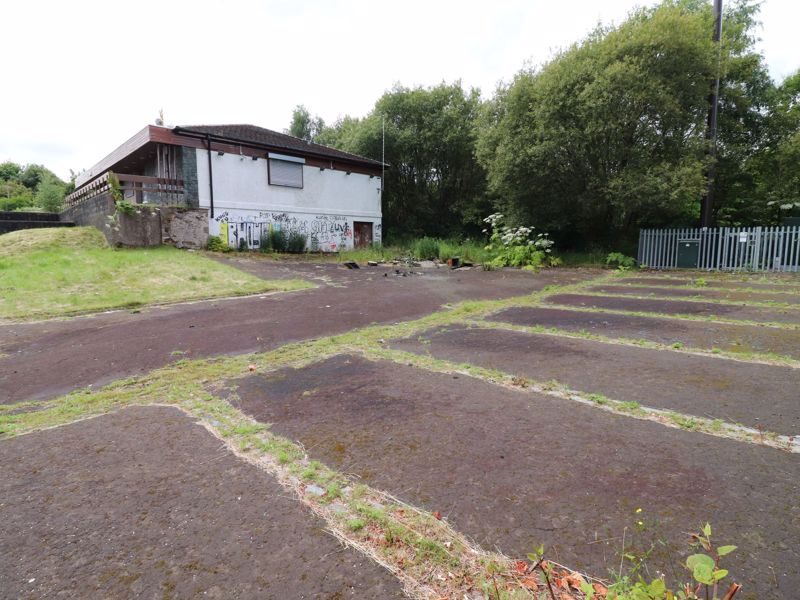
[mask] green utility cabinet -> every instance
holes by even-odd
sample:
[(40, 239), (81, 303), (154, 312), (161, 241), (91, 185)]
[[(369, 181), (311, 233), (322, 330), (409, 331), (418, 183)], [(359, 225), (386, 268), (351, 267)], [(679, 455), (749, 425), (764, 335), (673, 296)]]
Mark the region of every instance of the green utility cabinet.
[(677, 268), (693, 269), (697, 269), (699, 261), (699, 240), (679, 240), (677, 258)]

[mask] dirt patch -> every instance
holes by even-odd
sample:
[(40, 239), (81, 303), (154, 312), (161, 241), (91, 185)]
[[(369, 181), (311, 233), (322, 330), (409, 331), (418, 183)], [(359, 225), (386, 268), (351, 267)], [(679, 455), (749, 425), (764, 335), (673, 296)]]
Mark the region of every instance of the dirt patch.
[(388, 323), (422, 317), (441, 308), (445, 304), (471, 299), (494, 299), (527, 294), (555, 283), (568, 283), (597, 275), (591, 271), (550, 270), (537, 274), (515, 270), (454, 272), (443, 268), (424, 275), (397, 275), (393, 269), (365, 268), (353, 272), (343, 267), (302, 263), (283, 264), (264, 260), (238, 258), (231, 264), (270, 280), (280, 276), (295, 278), (304, 277), (321, 285), (317, 288), (293, 293), (195, 303), (47, 322), (0, 326), (0, 351), (7, 355), (0, 359), (0, 403), (52, 397), (89, 384), (97, 385), (152, 370), (179, 359), (270, 350), (289, 342), (337, 334), (375, 323)]
[(739, 302), (767, 302), (784, 303), (793, 305), (800, 304), (800, 292), (780, 293), (763, 293), (747, 291), (737, 291), (709, 290), (701, 288), (663, 288), (643, 286), (617, 285), (608, 285), (604, 286), (591, 286), (587, 291), (614, 294), (624, 294), (644, 296), (694, 297)]
[(339, 543), (323, 530), (324, 525), (265, 473), (228, 453), (214, 437), (174, 408), (140, 407), (52, 430), (0, 442), (0, 457), (4, 466), (0, 490), (0, 598), (254, 598), (403, 598), (399, 583), (391, 574)]
[[(376, 363), (340, 356), (305, 369), (284, 371), (271, 377), (253, 376), (239, 381), (240, 408), (262, 421), (273, 423), (273, 430), (301, 441), (312, 456), (340, 470), (356, 474), (373, 486), (445, 515), (457, 529), (475, 538), (482, 546), (521, 556), (543, 541), (560, 561), (603, 575), (618, 564), (614, 558), (626, 525), (629, 548), (636, 508), (643, 508), (643, 520), (667, 546), (658, 546), (649, 568), (670, 571), (686, 557), (685, 533), (709, 520), (723, 541), (741, 546), (729, 561), (733, 577), (747, 586), (743, 598), (788, 598), (800, 585), (800, 510), (795, 499), (800, 495), (800, 462), (796, 457), (776, 450), (663, 427), (551, 397), (511, 391), (469, 378), (433, 373), (390, 363)], [(772, 583), (772, 566), (779, 587)]]
[(554, 380), (585, 393), (599, 393), (616, 400), (638, 402), (644, 406), (672, 410), (701, 417), (724, 420), (789, 435), (800, 434), (800, 406), (797, 401), (800, 384), (800, 369), (745, 363), (658, 350), (616, 345), (593, 341), (501, 330), (451, 328), (422, 334), (425, 341), (407, 340), (392, 343), (393, 347), (422, 354), (426, 353), (458, 363), (468, 363), (502, 371), (544, 382)]
[(584, 312), (542, 307), (518, 307), (505, 310), (493, 316), (493, 320), (502, 321), (519, 325), (553, 327), (575, 332), (584, 331), (613, 338), (643, 339), (669, 345), (680, 343), (687, 347), (709, 349), (717, 348), (732, 352), (748, 352), (775, 353), (800, 359), (800, 331), (756, 326), (713, 323), (701, 323), (664, 318), (632, 316), (612, 313)]
[(577, 294), (554, 294), (544, 301), (549, 304), (640, 312), (649, 312), (669, 314), (685, 314), (712, 318), (719, 317), (735, 320), (742, 320), (760, 322), (774, 322), (800, 325), (800, 311), (793, 309), (782, 310), (777, 308), (759, 308), (742, 305), (722, 304), (676, 300), (647, 299), (616, 297), (592, 296)]

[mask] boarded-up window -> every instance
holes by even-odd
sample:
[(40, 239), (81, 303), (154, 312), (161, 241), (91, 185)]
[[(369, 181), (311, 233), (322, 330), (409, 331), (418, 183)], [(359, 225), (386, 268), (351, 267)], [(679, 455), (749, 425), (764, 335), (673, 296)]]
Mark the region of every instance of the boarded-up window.
[(302, 163), (271, 158), (269, 160), (269, 184), (275, 185), (299, 188), (303, 188), (303, 165)]

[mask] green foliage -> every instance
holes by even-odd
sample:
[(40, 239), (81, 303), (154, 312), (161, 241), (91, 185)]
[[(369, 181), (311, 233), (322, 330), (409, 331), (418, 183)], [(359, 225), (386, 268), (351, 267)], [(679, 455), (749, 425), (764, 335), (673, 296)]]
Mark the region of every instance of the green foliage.
[(628, 270), (636, 266), (636, 261), (633, 257), (627, 256), (618, 252), (611, 252), (606, 257), (606, 266), (615, 267), (621, 270)]
[(304, 105), (297, 105), (293, 111), (291, 124), (286, 133), (295, 137), (311, 142), (316, 142), (325, 127), (324, 121), (318, 116), (312, 117), (307, 109)]
[(115, 173), (108, 171), (108, 182), (111, 196), (115, 203), (119, 203), (123, 201), (123, 196), (119, 179)]
[(129, 216), (136, 214), (139, 209), (138, 206), (128, 201), (122, 200), (115, 201), (116, 211), (122, 214)]
[(292, 253), (300, 253), (304, 252), (306, 248), (307, 236), (297, 231), (293, 231), (288, 234), (286, 245), (286, 251)]
[(48, 212), (60, 212), (63, 208), (63, 204), (66, 193), (66, 186), (49, 175), (45, 175), (38, 186), (35, 198), (36, 204), (44, 210)]
[(385, 175), (383, 215), (384, 230), (411, 236), (445, 237), (466, 232), (478, 233), (481, 218), (492, 209), (485, 195), (485, 172), (474, 158), (477, 121), (481, 105), (479, 89), (464, 90), (461, 81), (427, 88), (409, 88), (398, 85), (379, 99), (369, 116), (362, 119), (346, 117), (324, 131), (316, 141), (378, 160), (382, 158), (382, 137), (385, 125), (385, 160), (390, 166)]
[(144, 249), (110, 249), (101, 231), (93, 227), (27, 229), (0, 236), (0, 262), (3, 268), (0, 283), (0, 318), (37, 318), (152, 303), (244, 294), (283, 289), (300, 289), (308, 286), (305, 282), (289, 281), (269, 282), (206, 258), (199, 254), (182, 251), (167, 246)]
[[(657, 7), (636, 9), (623, 24), (598, 28), (542, 65), (521, 70), (510, 83), (501, 85), (492, 98), (482, 103), (477, 90), (464, 90), (460, 82), (427, 88), (396, 87), (380, 98), (371, 113), (363, 119), (345, 117), (312, 137), (315, 141), (381, 160), (383, 124), (387, 164), (383, 209), (385, 233), (444, 238), (477, 234), (482, 216), (499, 210), (512, 226), (534, 222), (557, 238), (560, 248), (616, 248), (630, 254), (640, 227), (696, 226), (709, 168), (714, 166), (714, 215), (720, 225), (766, 225), (800, 211), (800, 71), (776, 86), (755, 46), (758, 6), (753, 0), (742, 0), (726, 5), (721, 53), (711, 39), (713, 17), (709, 2), (664, 0)], [(719, 147), (715, 163), (709, 158), (706, 131), (709, 85), (718, 71), (721, 79)], [(308, 139), (309, 112), (298, 106), (296, 135)]]
[(17, 181), (13, 180), (4, 180), (0, 182), (0, 210), (7, 211), (12, 211), (35, 206), (34, 195), (32, 191)]
[(265, 253), (276, 252), (286, 252), (288, 245), (288, 237), (282, 229), (274, 227), (270, 224), (268, 231), (263, 234), (260, 241), (260, 251)]
[(558, 260), (551, 256), (553, 243), (548, 237), (548, 233), (541, 233), (534, 236), (533, 227), (510, 227), (504, 224), (504, 216), (496, 212), (483, 220), (489, 228), (490, 239), (486, 249), (491, 257), (490, 265), (494, 267), (510, 266), (515, 267), (538, 268), (558, 264)]
[[(692, 534), (693, 546), (700, 546), (706, 552), (692, 554), (685, 560), (685, 566), (691, 575), (692, 581), (685, 584), (677, 591), (670, 589), (664, 578), (658, 578), (647, 581), (640, 574), (645, 571), (646, 561), (655, 546), (651, 544), (648, 550), (640, 553), (623, 548), (622, 553), (623, 564), (626, 560), (631, 568), (626, 572), (613, 573), (614, 581), (608, 588), (607, 600), (718, 600), (719, 583), (728, 575), (728, 570), (720, 568), (720, 559), (734, 551), (738, 547), (731, 545), (715, 547), (711, 539), (711, 526), (707, 523), (699, 533)], [(645, 526), (642, 520), (637, 520), (636, 530), (643, 531)], [(637, 515), (642, 509), (637, 509)]]
[(414, 258), (422, 260), (431, 260), (439, 258), (440, 251), (439, 240), (428, 237), (424, 237), (414, 241), (411, 246), (411, 253)]
[(222, 239), (218, 236), (212, 236), (214, 235), (208, 237), (207, 246), (207, 250), (214, 252), (226, 252), (230, 250), (228, 246), (223, 243)]
[(0, 210), (8, 211), (21, 210), (43, 210), (47, 212), (59, 212), (63, 207), (63, 200), (70, 186), (60, 179), (51, 171), (41, 165), (32, 164), (24, 166), (8, 161), (0, 165)]
[(587, 240), (609, 245), (624, 231), (631, 231), (644, 223), (651, 225), (694, 221), (704, 184), (703, 127), (707, 107), (706, 94), (716, 60), (703, 16), (668, 2), (655, 10), (640, 9), (618, 28), (599, 28), (586, 39), (563, 52), (539, 70), (524, 70), (486, 106), (477, 155), (488, 171), (490, 190), (495, 193), (512, 222), (536, 221), (549, 230), (577, 233)]

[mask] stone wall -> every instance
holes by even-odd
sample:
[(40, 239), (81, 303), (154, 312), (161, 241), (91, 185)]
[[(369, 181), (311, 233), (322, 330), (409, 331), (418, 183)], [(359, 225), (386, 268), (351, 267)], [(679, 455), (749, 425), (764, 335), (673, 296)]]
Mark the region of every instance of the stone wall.
[(107, 229), (108, 218), (115, 212), (114, 202), (109, 194), (102, 194), (79, 203), (66, 209), (60, 213), (60, 220), (63, 222), (73, 222), (78, 226), (94, 226), (104, 233), (111, 243), (108, 227)]
[(205, 208), (192, 210), (176, 207), (161, 207), (161, 213), (162, 243), (171, 244), (179, 248), (201, 249), (206, 247), (209, 229), (208, 212)]
[(117, 223), (106, 229), (106, 236), (111, 244), (118, 247), (148, 247), (161, 245), (162, 240), (161, 233), (161, 218), (159, 210), (155, 209), (144, 209), (130, 215), (122, 213), (118, 213)]
[(137, 213), (130, 215), (119, 213), (115, 222), (111, 221), (116, 209), (110, 195), (105, 194), (87, 200), (65, 210), (60, 216), (61, 222), (72, 222), (80, 226), (93, 226), (102, 231), (111, 245), (126, 247), (143, 247), (170, 244), (180, 248), (205, 248), (208, 236), (208, 211), (204, 209), (188, 209), (184, 207), (168, 206), (157, 207), (151, 206), (141, 207)]

